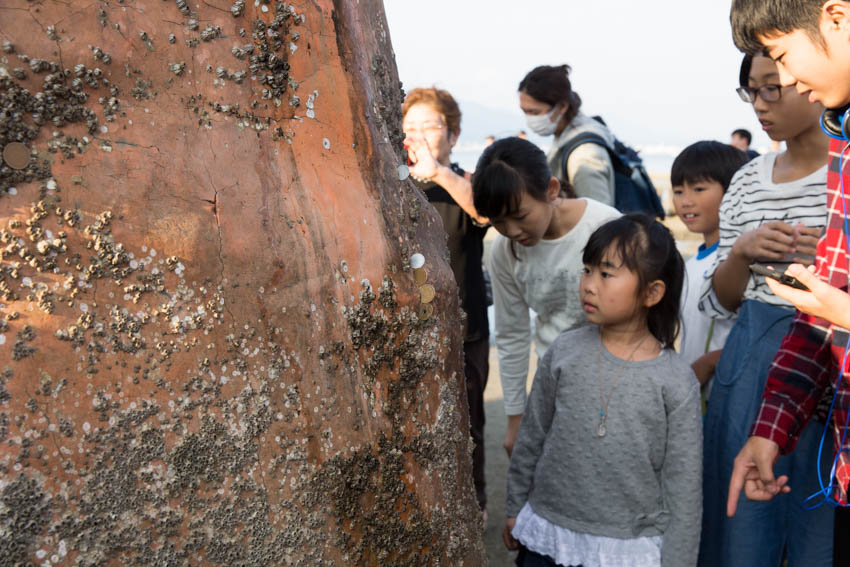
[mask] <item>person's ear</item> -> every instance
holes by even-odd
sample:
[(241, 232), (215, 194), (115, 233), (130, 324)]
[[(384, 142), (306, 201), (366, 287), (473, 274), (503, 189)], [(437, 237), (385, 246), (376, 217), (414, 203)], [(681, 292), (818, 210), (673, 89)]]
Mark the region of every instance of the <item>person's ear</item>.
[(842, 0), (828, 0), (824, 4), (821, 11), (821, 28), (829, 30), (841, 30), (846, 32), (850, 32), (850, 5), (846, 2)]
[(666, 291), (666, 284), (661, 280), (655, 280), (648, 285), (645, 296), (644, 305), (647, 308), (651, 308), (660, 302), (663, 298)]
[(449, 147), (453, 149), (456, 144), (458, 141), (460, 133), (460, 131), (456, 132), (458, 133), (449, 133), (448, 140)]
[(560, 112), (561, 111), (560, 117), (558, 121), (558, 129), (562, 131), (568, 126), (567, 120), (567, 116), (569, 112), (570, 106), (567, 102), (562, 102), (557, 104), (561, 106)]
[(557, 113), (562, 116), (566, 115), (566, 114), (569, 109), (569, 104), (566, 102), (562, 101), (557, 104), (555, 108), (557, 109)]
[(553, 176), (550, 180), (546, 190), (546, 196), (548, 201), (552, 201), (556, 200), (559, 196), (561, 191), (561, 183), (557, 178)]

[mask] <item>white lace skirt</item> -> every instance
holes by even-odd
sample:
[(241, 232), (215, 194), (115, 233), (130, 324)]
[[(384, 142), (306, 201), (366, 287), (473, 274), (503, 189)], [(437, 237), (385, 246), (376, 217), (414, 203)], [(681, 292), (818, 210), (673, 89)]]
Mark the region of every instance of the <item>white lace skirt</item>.
[(584, 567), (661, 567), (661, 558), (662, 536), (641, 537), (632, 539), (622, 539), (578, 533), (554, 524), (535, 514), (527, 501), (519, 515), (512, 533), (514, 537), (530, 550), (553, 558), (557, 564), (567, 567), (580, 565)]

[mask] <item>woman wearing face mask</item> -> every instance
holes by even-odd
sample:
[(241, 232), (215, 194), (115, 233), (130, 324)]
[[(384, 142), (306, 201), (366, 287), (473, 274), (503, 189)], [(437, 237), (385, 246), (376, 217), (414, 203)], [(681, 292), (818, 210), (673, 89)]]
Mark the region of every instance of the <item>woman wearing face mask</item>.
[(565, 167), (560, 167), (559, 150), (580, 133), (591, 132), (600, 136), (613, 148), (614, 137), (604, 124), (580, 112), (581, 98), (572, 89), (569, 77), (570, 69), (568, 65), (554, 66), (539, 66), (529, 72), (519, 84), (520, 109), (524, 112), (529, 129), (542, 136), (555, 135), (552, 146), (547, 155), (547, 159), (554, 175), (568, 186), (573, 186), (576, 196), (593, 199), (614, 207), (615, 193), (615, 176), (612, 162), (605, 148), (593, 142), (582, 143), (571, 153)]

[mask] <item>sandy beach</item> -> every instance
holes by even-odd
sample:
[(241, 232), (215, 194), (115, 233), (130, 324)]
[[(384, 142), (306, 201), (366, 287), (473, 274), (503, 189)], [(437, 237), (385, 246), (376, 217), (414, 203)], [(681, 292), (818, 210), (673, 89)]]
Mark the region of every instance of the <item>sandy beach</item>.
[[(501, 385), (498, 372), (498, 361), (495, 347), (490, 350), (490, 369), (487, 387), (485, 391), (485, 413), (486, 417), (485, 434), (486, 474), (489, 519), (485, 527), (484, 542), (490, 567), (504, 567), (513, 565), (513, 554), (507, 550), (502, 542), (501, 532), (505, 517), (505, 487), (508, 464), (507, 455), (502, 445), (506, 426), (506, 418), (503, 405)], [(536, 368), (536, 357), (532, 356), (532, 361), (528, 384), (529, 389)]]

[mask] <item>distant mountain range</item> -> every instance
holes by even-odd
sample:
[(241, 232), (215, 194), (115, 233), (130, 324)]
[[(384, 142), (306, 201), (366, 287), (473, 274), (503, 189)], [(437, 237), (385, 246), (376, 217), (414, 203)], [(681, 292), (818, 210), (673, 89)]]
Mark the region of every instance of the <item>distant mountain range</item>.
[[(487, 136), (492, 135), (498, 138), (516, 135), (521, 130), (527, 130), (524, 117), (518, 107), (512, 112), (507, 110), (491, 108), (469, 100), (460, 100), (459, 104), (462, 112), (460, 144), (468, 145), (476, 143), (482, 144)], [(535, 138), (534, 143), (545, 142), (545, 139), (537, 136), (532, 133), (531, 137)]]

